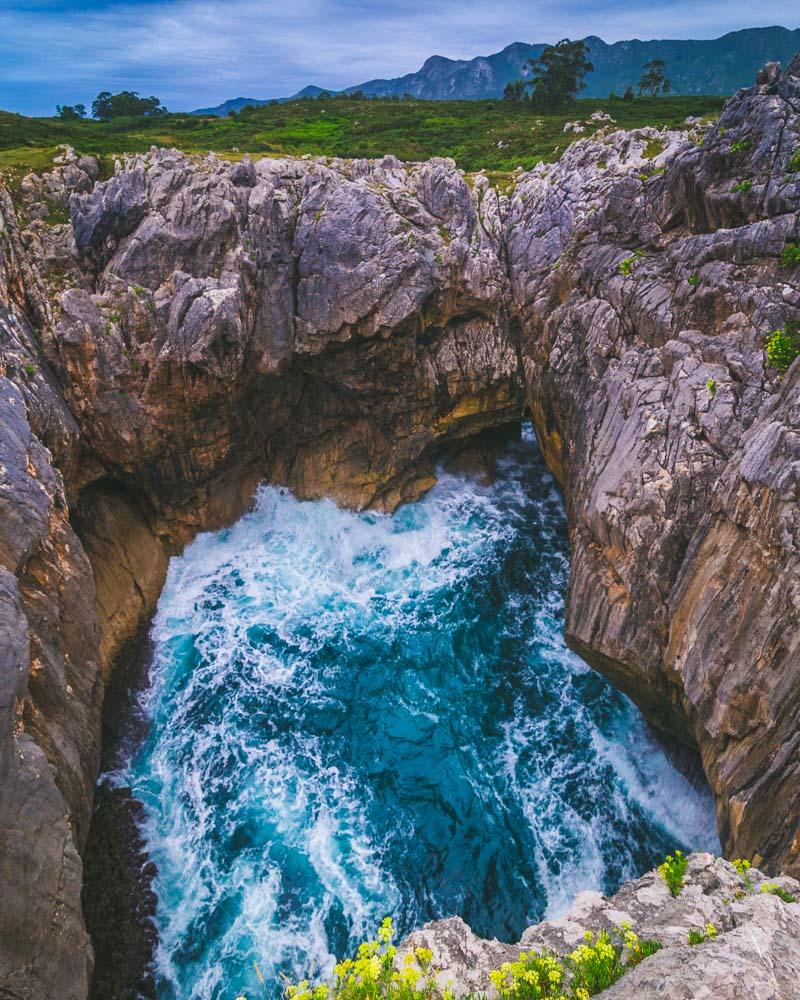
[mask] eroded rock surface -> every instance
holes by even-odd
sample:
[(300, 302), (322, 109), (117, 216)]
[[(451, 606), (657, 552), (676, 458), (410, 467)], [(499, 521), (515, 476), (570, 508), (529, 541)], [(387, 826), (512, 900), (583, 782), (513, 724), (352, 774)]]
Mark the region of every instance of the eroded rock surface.
[[(788, 903), (761, 888), (777, 886), (800, 900), (800, 883), (790, 878), (769, 879), (751, 868), (748, 888), (731, 864), (707, 854), (691, 855), (683, 890), (673, 898), (657, 870), (627, 884), (609, 900), (596, 892), (581, 893), (565, 916), (527, 928), (516, 946), (477, 938), (459, 917), (432, 923), (409, 936), (399, 951), (400, 957), (417, 946), (431, 949), (440, 987), (453, 984), (457, 992), (492, 993), (488, 974), (505, 962), (516, 961), (521, 952), (551, 952), (563, 958), (584, 941), (585, 931), (612, 931), (627, 922), (641, 939), (658, 940), (662, 949), (628, 972), (611, 987), (596, 995), (613, 1000), (638, 1000), (661, 997), (671, 1000), (792, 1000), (796, 997), (800, 963), (800, 902)], [(689, 930), (704, 932), (711, 923), (718, 936), (699, 945), (688, 945)]]
[(784, 377), (765, 365), (764, 344), (769, 331), (800, 321), (800, 273), (780, 262), (784, 246), (800, 244), (800, 179), (796, 159), (800, 138), (800, 58), (781, 77), (773, 67), (759, 85), (734, 97), (700, 144), (664, 135), (654, 166), (665, 172), (623, 170), (635, 139), (577, 143), (552, 167), (540, 167), (522, 180), (510, 203), (507, 225), (514, 301), (523, 334), (522, 350), (535, 425), (549, 463), (564, 484), (570, 520), (571, 566), (566, 629), (567, 643), (633, 697), (654, 724), (698, 748), (717, 799), (721, 841), (730, 856), (748, 856), (777, 869), (800, 871), (800, 562), (800, 479), (800, 370), (796, 364)]
[[(4, 196), (0, 266), (0, 374), (0, 534), (9, 653), (3, 664), (1, 764), (10, 776), (4, 786), (2, 882), (12, 887), (0, 921), (0, 990), (12, 997), (85, 997), (93, 959), (80, 914), (81, 860), (97, 772), (103, 683), (117, 654), (153, 611), (169, 558), (198, 530), (227, 524), (246, 509), (260, 480), (285, 483), (303, 497), (330, 495), (349, 505), (392, 507), (429, 489), (440, 450), (520, 418), (525, 404), (518, 351), (505, 310), (507, 282), (501, 249), (500, 200), (482, 179), (473, 191), (447, 161), (405, 166), (390, 158), (377, 164), (282, 161), (230, 164), (156, 151), (121, 163), (113, 179), (94, 185), (91, 167), (67, 152), (67, 164), (25, 184), (17, 213)], [(72, 225), (52, 223), (41, 207), (71, 204)], [(27, 815), (21, 809), (26, 797), (47, 799)]]
[(172, 554), (198, 531), (228, 523), (245, 509), (259, 480), (286, 484), (302, 497), (332, 496), (348, 505), (393, 508), (432, 485), (436, 458), (477, 434), (532, 414), (546, 459), (565, 487), (573, 552), (567, 610), (567, 641), (637, 701), (651, 722), (699, 750), (717, 800), (721, 839), (728, 855), (752, 857), (770, 871), (800, 871), (800, 598), (799, 583), (800, 365), (781, 376), (765, 364), (764, 339), (771, 330), (800, 319), (800, 273), (780, 263), (786, 244), (800, 244), (800, 57), (782, 75), (773, 67), (729, 102), (717, 126), (680, 132), (599, 133), (572, 146), (559, 162), (519, 176), (511, 194), (498, 194), (482, 176), (466, 179), (447, 161), (199, 160), (165, 149), (126, 159), (102, 182), (95, 162), (66, 149), (53, 173), (26, 180), (16, 211), (0, 188), (0, 641), (3, 645), (0, 744), (3, 909), (0, 913), (0, 991), (11, 997), (85, 997), (93, 959), (80, 914), (81, 863), (97, 770), (103, 685), (120, 650), (152, 613)]

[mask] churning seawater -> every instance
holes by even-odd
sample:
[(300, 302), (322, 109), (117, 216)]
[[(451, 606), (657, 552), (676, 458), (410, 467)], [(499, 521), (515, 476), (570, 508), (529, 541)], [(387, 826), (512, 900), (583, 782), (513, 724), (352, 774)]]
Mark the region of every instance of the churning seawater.
[(501, 459), (498, 480), (489, 486), (449, 474), (421, 501), (391, 515), (344, 512), (328, 501), (300, 502), (281, 489), (262, 488), (254, 509), (229, 530), (201, 536), (172, 564), (153, 627), (155, 654), (145, 706), (153, 725), (124, 776), (147, 809), (146, 841), (158, 866), (158, 996), (178, 1000), (276, 996), (278, 974), (322, 973), (390, 913), (403, 933), (431, 918), (460, 913), (478, 933), (514, 941), (527, 924), (564, 910), (575, 893), (588, 887), (609, 890), (654, 865), (668, 849), (716, 846), (713, 802), (673, 768), (630, 702), (565, 648), (562, 635), (568, 556), (563, 503), (528, 431)]

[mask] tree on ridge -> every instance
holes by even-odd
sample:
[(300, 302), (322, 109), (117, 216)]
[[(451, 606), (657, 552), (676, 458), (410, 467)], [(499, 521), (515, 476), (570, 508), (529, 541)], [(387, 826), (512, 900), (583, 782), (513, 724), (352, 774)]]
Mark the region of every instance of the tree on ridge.
[(659, 92), (665, 94), (669, 93), (672, 85), (665, 75), (665, 61), (659, 58), (656, 58), (646, 63), (643, 67), (645, 71), (641, 77), (638, 86), (640, 95), (645, 92), (649, 93), (651, 97), (657, 96)]

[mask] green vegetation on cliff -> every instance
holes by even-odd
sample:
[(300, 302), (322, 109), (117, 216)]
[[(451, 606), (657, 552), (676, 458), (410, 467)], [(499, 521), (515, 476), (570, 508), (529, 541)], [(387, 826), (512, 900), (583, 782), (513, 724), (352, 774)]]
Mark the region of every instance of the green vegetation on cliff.
[(671, 895), (675, 897), (679, 896), (683, 888), (688, 859), (680, 850), (676, 850), (673, 855), (668, 855), (658, 869), (663, 878), (666, 883)]
[[(57, 145), (67, 143), (86, 154), (108, 156), (122, 152), (145, 152), (151, 145), (175, 147), (190, 153), (216, 152), (222, 156), (304, 154), (350, 157), (378, 157), (391, 153), (402, 160), (423, 160), (435, 156), (451, 157), (465, 170), (511, 171), (518, 166), (529, 169), (539, 161), (554, 161), (577, 135), (563, 130), (567, 121), (587, 121), (594, 111), (607, 111), (621, 128), (681, 126), (687, 116), (716, 117), (724, 101), (718, 97), (664, 97), (632, 101), (582, 100), (557, 113), (543, 114), (503, 101), (438, 101), (341, 98), (297, 101), (244, 110), (229, 118), (199, 117), (186, 114), (165, 114), (152, 117), (123, 117), (104, 122), (75, 118), (29, 118), (0, 110), (0, 170), (15, 172), (50, 168)], [(596, 123), (586, 125), (586, 136), (592, 133)]]
[(765, 347), (768, 364), (781, 373), (786, 373), (800, 353), (800, 325), (794, 322), (788, 321), (784, 326), (771, 332), (765, 341)]
[[(626, 921), (613, 930), (586, 931), (583, 940), (568, 955), (560, 957), (549, 950), (521, 952), (516, 961), (505, 962), (488, 976), (498, 1000), (587, 1000), (609, 987), (631, 969), (662, 948), (658, 940), (641, 940)], [(342, 960), (335, 967), (332, 982), (315, 984), (306, 979), (297, 984), (286, 984), (285, 1000), (456, 1000), (455, 984), (442, 990), (439, 985), (432, 951), (420, 946), (406, 952), (401, 961), (393, 944), (394, 930), (391, 918), (385, 918), (374, 939), (360, 944), (355, 958)], [(489, 994), (460, 994), (460, 1000), (477, 1000)], [(235, 1000), (248, 1000), (244, 994)]]

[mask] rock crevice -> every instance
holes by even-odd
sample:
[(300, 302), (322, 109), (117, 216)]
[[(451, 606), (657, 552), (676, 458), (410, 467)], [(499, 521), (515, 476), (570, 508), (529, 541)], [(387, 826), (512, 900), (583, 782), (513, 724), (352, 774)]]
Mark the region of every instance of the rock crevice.
[[(572, 552), (566, 631), (569, 644), (638, 702), (651, 723), (699, 750), (718, 804), (720, 836), (727, 855), (750, 857), (771, 871), (800, 872), (800, 711), (799, 588), (800, 366), (781, 375), (765, 363), (765, 335), (800, 321), (799, 272), (781, 261), (786, 245), (800, 245), (800, 60), (782, 74), (773, 67), (729, 101), (718, 124), (675, 131), (600, 132), (571, 146), (558, 163), (538, 166), (501, 195), (481, 175), (467, 179), (448, 161), (241, 160), (193, 159), (168, 149), (122, 158), (110, 180), (99, 181), (96, 161), (67, 152), (51, 174), (27, 178), (16, 206), (0, 188), (0, 637), (5, 649), (0, 691), (1, 880), (11, 902), (0, 914), (0, 988), (13, 997), (86, 996), (92, 955), (80, 914), (81, 863), (97, 771), (103, 688), (118, 652), (152, 614), (171, 556), (197, 532), (225, 525), (245, 510), (259, 481), (285, 484), (302, 497), (330, 496), (349, 506), (392, 508), (431, 487), (437, 456), (488, 430), (532, 415), (543, 455), (565, 489)], [(41, 207), (56, 200), (70, 207), (71, 224), (52, 227)]]

